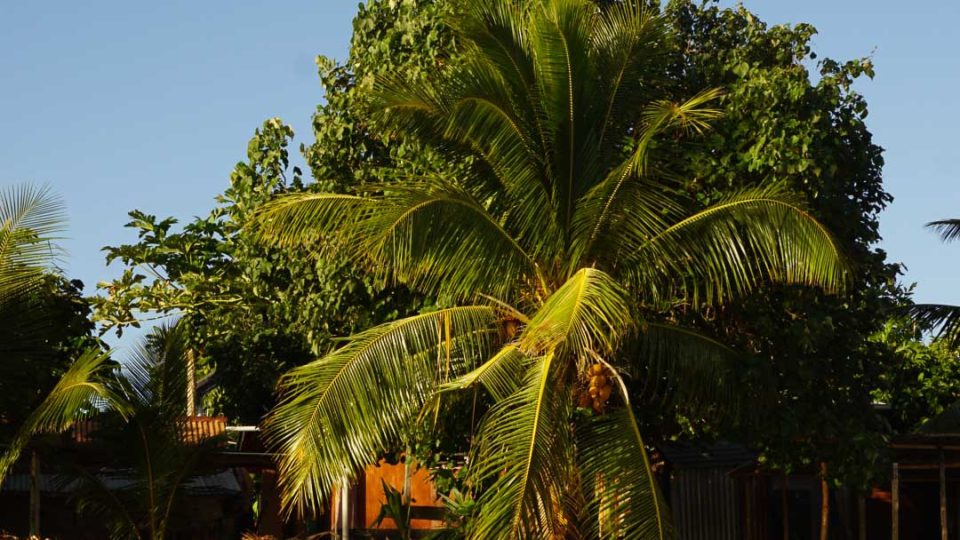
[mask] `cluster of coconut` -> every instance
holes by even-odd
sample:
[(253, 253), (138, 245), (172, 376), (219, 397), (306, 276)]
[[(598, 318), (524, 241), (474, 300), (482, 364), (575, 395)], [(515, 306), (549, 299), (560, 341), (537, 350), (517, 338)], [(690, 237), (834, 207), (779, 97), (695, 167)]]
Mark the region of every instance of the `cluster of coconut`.
[(599, 363), (595, 363), (589, 367), (585, 383), (588, 385), (587, 391), (583, 391), (582, 387), (578, 387), (575, 392), (575, 398), (580, 408), (591, 408), (594, 412), (598, 414), (602, 413), (612, 393), (612, 386), (607, 367)]

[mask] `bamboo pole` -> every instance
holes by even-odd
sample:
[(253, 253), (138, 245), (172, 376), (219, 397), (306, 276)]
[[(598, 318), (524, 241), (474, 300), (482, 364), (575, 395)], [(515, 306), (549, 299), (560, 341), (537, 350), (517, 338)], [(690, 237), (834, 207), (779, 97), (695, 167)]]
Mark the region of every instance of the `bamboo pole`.
[(826, 462), (820, 462), (820, 469), (821, 506), (820, 519), (820, 540), (828, 540), (829, 530), (829, 487), (827, 481), (827, 466)]
[(941, 540), (948, 540), (947, 515), (946, 486), (945, 469), (944, 454), (942, 449), (939, 454), (939, 502), (940, 518)]
[(899, 540), (899, 511), (900, 471), (898, 463), (894, 462), (893, 465), (891, 485), (891, 508), (892, 512), (891, 519), (891, 524), (892, 540)]
[(187, 370), (186, 409), (186, 413), (188, 417), (195, 416), (196, 410), (196, 388), (195, 379), (196, 365), (195, 354), (193, 350), (190, 348), (187, 352)]
[(40, 538), (40, 472), (39, 457), (36, 451), (33, 451), (31, 455), (30, 468), (31, 484), (29, 505), (30, 503), (29, 530), (30, 538)]

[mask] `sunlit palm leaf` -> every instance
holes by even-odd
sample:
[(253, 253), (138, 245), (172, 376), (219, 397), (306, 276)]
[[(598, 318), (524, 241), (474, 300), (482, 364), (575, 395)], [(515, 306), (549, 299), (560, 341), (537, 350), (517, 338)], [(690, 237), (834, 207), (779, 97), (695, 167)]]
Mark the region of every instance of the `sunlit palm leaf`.
[(259, 208), (254, 223), (261, 237), (279, 246), (290, 248), (308, 246), (318, 250), (349, 249), (359, 242), (359, 234), (355, 226), (365, 220), (382, 205), (380, 199), (347, 194), (302, 192), (286, 194)]
[(620, 232), (624, 247), (622, 252), (625, 271), (635, 273), (636, 284), (651, 299), (670, 298), (677, 292), (693, 303), (712, 303), (739, 296), (768, 282), (810, 285), (835, 290), (843, 288), (847, 279), (844, 257), (832, 235), (804, 209), (797, 197), (777, 185), (743, 191), (728, 197), (691, 216), (676, 223), (652, 238), (646, 237), (643, 231), (628, 219), (622, 220)]
[(555, 351), (563, 357), (584, 355), (587, 350), (601, 351), (604, 355), (614, 350), (619, 341), (632, 327), (633, 323), (623, 290), (617, 282), (599, 269), (586, 268), (580, 270), (549, 297), (524, 330), (519, 341), (520, 348), (528, 354), (537, 355), (549, 351)]
[(606, 144), (605, 133), (622, 133), (624, 123), (632, 121), (647, 101), (644, 97), (653, 96), (653, 90), (645, 87), (643, 80), (666, 60), (670, 37), (666, 26), (654, 10), (638, 2), (617, 2), (603, 10), (597, 20), (592, 39), (594, 46), (592, 53), (599, 73), (598, 81), (605, 87), (601, 95), (606, 96), (605, 112), (601, 125), (602, 133), (597, 144), (604, 150), (613, 146)]
[(21, 185), (6, 188), (0, 191), (0, 284), (4, 284), (23, 267), (43, 267), (50, 263), (59, 252), (52, 242), (61, 230), (64, 222), (64, 208), (61, 200), (53, 195), (48, 188)]
[(20, 428), (10, 446), (0, 459), (0, 482), (6, 474), (10, 466), (17, 461), (21, 452), (35, 435), (50, 433), (60, 433), (72, 426), (74, 422), (95, 413), (97, 404), (104, 403), (122, 412), (127, 412), (128, 408), (123, 405), (124, 401), (107, 382), (111, 376), (114, 366), (110, 359), (110, 355), (97, 349), (90, 349), (73, 363), (44, 401), (35, 409)]
[(444, 390), (459, 390), (471, 387), (478, 384), (483, 386), (496, 401), (500, 401), (515, 393), (521, 384), (525, 366), (530, 361), (520, 350), (516, 344), (509, 344), (503, 348), (495, 355), (480, 366), (452, 382), (444, 386)]
[(477, 443), (472, 450), (468, 478), (470, 484), (486, 486), (479, 499), (479, 512), (473, 530), (476, 538), (553, 538), (563, 530), (555, 511), (568, 478), (572, 473), (571, 464), (573, 448), (567, 421), (571, 408), (569, 396), (553, 371), (555, 357), (549, 354), (534, 363), (520, 389), (509, 397), (497, 403), (484, 418), (477, 435)]
[(394, 439), (403, 425), (413, 417), (443, 379), (458, 377), (487, 357), (497, 333), (493, 326), (497, 316), (494, 309), (485, 305), (445, 309), (380, 325), (352, 337), (346, 345), (321, 359), (293, 370), (281, 380), (282, 403), (269, 415), (265, 425), (268, 444), (281, 453), (280, 468), (285, 506), (291, 509), (302, 510), (326, 498), (334, 485), (354, 476), (357, 470), (373, 462)]
[[(312, 239), (318, 251), (339, 251), (341, 255), (367, 265), (373, 273), (386, 282), (399, 281), (433, 294), (456, 299), (472, 299), (480, 292), (510, 297), (525, 279), (537, 280), (537, 265), (495, 218), (465, 190), (441, 181), (382, 186), (383, 194), (367, 197), (315, 194), (291, 194), (267, 205), (260, 215), (260, 227), (266, 237), (279, 239), (282, 244)], [(483, 260), (489, 263), (481, 265), (464, 265), (464, 260)]]
[(63, 203), (46, 188), (23, 185), (4, 188), (0, 193), (0, 325), (3, 329), (0, 339), (0, 354), (29, 354), (42, 347), (50, 332), (50, 318), (39, 303), (41, 289), (46, 276), (60, 252), (54, 242), (64, 223)]

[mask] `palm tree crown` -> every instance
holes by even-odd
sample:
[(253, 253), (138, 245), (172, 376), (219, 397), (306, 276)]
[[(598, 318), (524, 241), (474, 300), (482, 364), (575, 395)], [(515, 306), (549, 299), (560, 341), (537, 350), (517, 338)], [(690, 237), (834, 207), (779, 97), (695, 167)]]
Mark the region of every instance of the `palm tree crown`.
[[(475, 164), (457, 177), (430, 175), (359, 187), (352, 193), (307, 193), (281, 197), (257, 216), (264, 238), (282, 245), (308, 245), (321, 253), (351, 256), (385, 281), (402, 282), (436, 298), (445, 308), (367, 329), (327, 356), (288, 373), (282, 381), (283, 401), (267, 420), (268, 437), (281, 454), (280, 468), (286, 503), (301, 510), (324, 499), (333, 486), (375, 460), (409, 422), (446, 393), (480, 384), (494, 400), (474, 439), (467, 474), (470, 485), (482, 486), (472, 537), (487, 538), (570, 535), (666, 538), (672, 529), (647, 465), (644, 447), (621, 373), (635, 371), (637, 362), (700, 360), (723, 349), (721, 345), (669, 326), (647, 324), (643, 316), (677, 300), (695, 306), (723, 301), (770, 281), (840, 288), (845, 269), (833, 237), (804, 210), (797, 196), (777, 185), (739, 191), (703, 209), (687, 198), (683, 183), (672, 180), (656, 150), (709, 128), (721, 92), (708, 89), (678, 104), (663, 98), (656, 83), (672, 39), (663, 21), (638, 0), (611, 3), (601, 8), (589, 0), (469, 1), (448, 19), (462, 53), (455, 64), (420, 84), (389, 77), (377, 81), (376, 102), (382, 124), (431, 142), (454, 161), (473, 155)], [(590, 404), (599, 414), (575, 414), (574, 391), (586, 391), (587, 377), (612, 383), (612, 390), (590, 390)], [(623, 343), (653, 337), (658, 341), (640, 359), (620, 355)]]

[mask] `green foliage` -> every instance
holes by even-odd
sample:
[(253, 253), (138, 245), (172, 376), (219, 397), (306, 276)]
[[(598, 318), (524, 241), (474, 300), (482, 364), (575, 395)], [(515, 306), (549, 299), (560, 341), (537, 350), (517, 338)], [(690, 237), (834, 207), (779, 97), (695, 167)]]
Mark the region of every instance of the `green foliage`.
[(289, 251), (267, 248), (255, 242), (244, 226), (263, 203), (280, 193), (305, 191), (300, 171), (294, 167), (290, 176), (288, 146), (293, 130), (274, 118), (258, 129), (248, 145), (248, 162), (238, 163), (231, 175), (229, 188), (217, 199), (217, 205), (206, 218), (197, 218), (177, 231), (175, 218), (162, 219), (134, 210), (128, 226), (138, 231), (138, 243), (106, 248), (108, 262), (121, 261), (125, 267), (121, 278), (99, 285), (104, 294), (95, 299), (95, 316), (105, 331), (139, 325), (143, 319), (181, 315), (190, 329), (190, 345), (199, 351), (203, 372), (212, 373), (218, 389), (211, 394), (209, 406), (239, 422), (257, 423), (273, 402), (274, 385), (282, 372), (332, 348), (334, 338), (345, 335), (359, 326), (396, 317), (413, 300), (401, 289), (374, 290), (368, 280), (346, 261), (319, 261), (310, 250)]
[[(741, 365), (739, 395), (762, 406), (763, 413), (738, 430), (739, 436), (765, 451), (771, 467), (810, 469), (816, 461), (830, 461), (832, 476), (863, 486), (879, 462), (885, 428), (871, 406), (871, 390), (879, 385), (881, 376), (896, 360), (889, 346), (869, 340), (897, 310), (900, 302), (896, 282), (900, 267), (886, 262), (885, 253), (878, 248), (878, 213), (892, 200), (882, 187), (882, 149), (874, 143), (865, 123), (868, 104), (852, 87), (858, 78), (874, 76), (870, 58), (842, 62), (818, 58), (810, 46), (816, 30), (807, 24), (769, 26), (745, 8), (722, 9), (713, 4), (678, 1), (666, 8), (682, 47), (671, 68), (672, 91), (681, 93), (706, 86), (723, 87), (722, 114), (699, 144), (678, 148), (688, 176), (697, 180), (688, 187), (706, 204), (744, 187), (777, 180), (801, 194), (810, 212), (830, 229), (850, 263), (849, 285), (843, 295), (827, 295), (817, 290), (791, 287), (769, 287), (721, 310), (698, 313), (692, 318), (731, 347), (756, 354)], [(694, 430), (708, 427), (692, 415)], [(773, 388), (777, 395), (764, 397), (764, 390)]]
[[(0, 417), (8, 423), (0, 422), (0, 429), (20, 425), (51, 389), (66, 369), (84, 350), (99, 345), (94, 336), (94, 326), (89, 318), (91, 310), (88, 300), (82, 296), (82, 283), (76, 280), (70, 281), (56, 273), (44, 273), (30, 292), (22, 296), (14, 303), (19, 311), (18, 322), (0, 327), (0, 343), (4, 344), (0, 369), (0, 380), (4, 381), (3, 392), (0, 396)], [(1, 433), (0, 440), (4, 440), (7, 433)]]
[(374, 527), (379, 527), (384, 519), (388, 518), (392, 520), (399, 534), (400, 540), (408, 540), (411, 536), (411, 516), (410, 518), (411, 504), (416, 501), (412, 499), (407, 500), (401, 492), (389, 485), (381, 478), (382, 489), (386, 500), (382, 506), (373, 524)]
[(401, 74), (408, 82), (423, 80), (439, 66), (448, 61), (453, 47), (453, 37), (449, 30), (438, 23), (442, 15), (448, 12), (450, 5), (432, 0), (404, 0), (400, 1), (375, 1), (360, 4), (351, 40), (349, 60), (341, 65), (325, 57), (317, 57), (317, 64), (326, 102), (318, 106), (313, 122), (315, 143), (301, 147), (314, 178), (324, 190), (342, 191), (358, 183), (381, 181), (398, 168), (413, 172), (451, 170), (461, 166), (448, 162), (428, 145), (409, 137), (400, 138), (388, 137), (371, 117), (371, 92), (376, 77), (388, 74)]
[[(443, 305), (465, 303), (361, 331), (331, 354), (291, 372), (283, 379), (284, 400), (271, 415), (266, 429), (281, 458), (281, 479), (288, 508), (307, 510), (403, 434), (403, 426), (424, 417), (448, 391), (481, 385), (494, 402), (481, 419), (466, 474), (478, 497), (470, 533), (477, 537), (564, 535), (580, 530), (609, 535), (671, 537), (672, 530), (648, 468), (636, 466), (646, 453), (620, 372), (649, 370), (652, 358), (624, 354), (645, 335), (646, 321), (667, 318), (673, 305), (704, 311), (775, 282), (840, 290), (846, 285), (846, 269), (836, 241), (807, 211), (805, 202), (780, 182), (743, 186), (707, 201), (674, 175), (672, 150), (704, 133), (717, 115), (718, 91), (698, 87), (677, 98), (666, 90), (671, 49), (664, 20), (637, 2), (612, 3), (600, 10), (587, 0), (557, 0), (539, 3), (467, 2), (443, 18), (454, 37), (456, 61), (439, 65), (423, 80), (390, 70), (376, 77), (366, 99), (370, 122), (392, 141), (424, 146), (462, 167), (418, 170), (401, 161), (386, 173), (348, 188), (281, 196), (257, 213), (258, 234), (277, 246), (318, 249), (322, 256), (343, 256), (375, 272), (381, 283), (406, 285)], [(583, 373), (596, 362), (620, 385), (608, 414), (620, 423), (591, 430), (574, 411), (573, 393)], [(685, 380), (680, 355), (696, 332), (660, 332), (657, 362), (671, 368), (662, 375)], [(697, 339), (700, 349), (727, 354), (710, 340)], [(613, 432), (623, 435), (615, 452), (603, 437)], [(462, 309), (482, 315), (470, 320), (455, 318)], [(395, 9), (395, 3), (372, 3), (380, 9)]]
[(891, 347), (897, 355), (897, 360), (880, 378), (880, 384), (872, 395), (878, 402), (888, 405), (891, 425), (896, 433), (907, 433), (940, 414), (953, 404), (960, 401), (960, 355), (944, 341), (934, 341), (928, 344), (923, 342), (922, 327), (905, 318), (899, 318), (890, 321), (872, 338)]
[(23, 423), (28, 415), (54, 385), (69, 363), (83, 351), (98, 344), (92, 336), (93, 326), (87, 319), (91, 308), (81, 294), (82, 283), (65, 279), (54, 266), (60, 253), (55, 241), (63, 225), (63, 204), (46, 189), (25, 185), (5, 188), (0, 193), (0, 379), (3, 389), (0, 399), (0, 441), (6, 442), (12, 434), (11, 429)]

